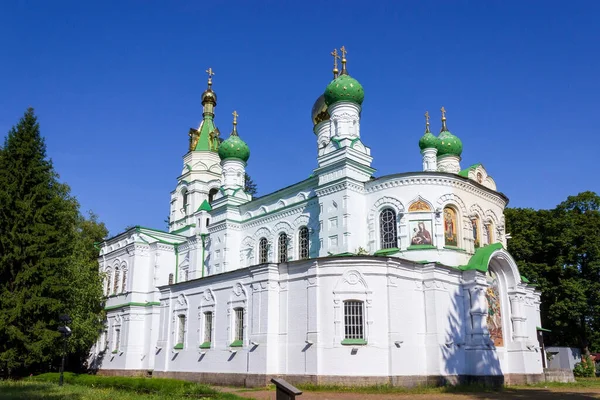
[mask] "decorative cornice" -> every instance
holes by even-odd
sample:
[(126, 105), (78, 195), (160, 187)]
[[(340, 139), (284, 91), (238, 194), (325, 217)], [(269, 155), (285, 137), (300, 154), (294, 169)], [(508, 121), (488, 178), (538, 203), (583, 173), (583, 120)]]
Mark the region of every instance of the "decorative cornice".
[(394, 187), (405, 186), (432, 185), (446, 186), (460, 189), (467, 192), (488, 200), (503, 208), (508, 204), (508, 199), (499, 193), (494, 194), (487, 190), (481, 189), (471, 182), (463, 180), (463, 178), (444, 175), (409, 175), (409, 176), (390, 178), (389, 179), (381, 178), (373, 182), (369, 183), (365, 189), (367, 193), (373, 193)]

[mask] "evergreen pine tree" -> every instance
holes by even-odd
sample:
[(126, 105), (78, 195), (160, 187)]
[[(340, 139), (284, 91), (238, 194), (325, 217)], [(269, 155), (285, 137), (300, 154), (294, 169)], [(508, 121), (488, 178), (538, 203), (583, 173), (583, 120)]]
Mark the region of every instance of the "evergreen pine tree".
[(45, 143), (40, 134), (39, 125), (31, 107), (15, 127), (10, 130), (0, 154), (0, 369), (7, 375), (17, 375), (45, 369), (60, 353), (60, 336), (57, 331), (59, 315), (68, 311), (67, 302), (74, 300), (71, 286), (76, 270), (74, 266), (78, 242), (77, 229), (80, 222), (77, 202), (70, 195), (68, 186), (59, 182), (51, 162), (47, 157)]

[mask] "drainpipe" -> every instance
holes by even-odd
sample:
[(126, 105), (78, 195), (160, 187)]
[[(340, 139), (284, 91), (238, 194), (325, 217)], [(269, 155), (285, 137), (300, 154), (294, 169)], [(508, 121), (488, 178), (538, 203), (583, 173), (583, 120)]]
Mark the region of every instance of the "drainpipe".
[(175, 255), (176, 259), (175, 279), (175, 283), (178, 283), (178, 252), (179, 244), (173, 244), (174, 246)]
[(202, 246), (202, 269), (202, 275), (200, 276), (204, 277), (205, 275), (205, 239), (207, 235), (208, 234), (201, 234)]

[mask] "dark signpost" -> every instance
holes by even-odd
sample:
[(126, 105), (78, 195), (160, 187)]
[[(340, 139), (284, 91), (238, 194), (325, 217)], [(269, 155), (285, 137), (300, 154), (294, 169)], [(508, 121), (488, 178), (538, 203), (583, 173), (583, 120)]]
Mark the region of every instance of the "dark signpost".
[(68, 337), (72, 334), (71, 329), (66, 325), (71, 324), (72, 321), (69, 315), (64, 314), (59, 317), (62, 326), (59, 326), (58, 331), (62, 334), (63, 338), (63, 350), (60, 371), (59, 386), (63, 386), (63, 376), (65, 363), (65, 359), (67, 351), (67, 345)]

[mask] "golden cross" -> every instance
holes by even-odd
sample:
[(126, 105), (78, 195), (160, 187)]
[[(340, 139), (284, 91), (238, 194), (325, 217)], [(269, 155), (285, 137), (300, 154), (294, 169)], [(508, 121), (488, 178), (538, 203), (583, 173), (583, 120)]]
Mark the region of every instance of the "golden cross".
[(426, 119), (426, 124), (429, 125), (429, 121), (430, 117), (428, 111), (426, 111), (424, 115)]
[(345, 60), (347, 52), (344, 45), (340, 49), (340, 50), (342, 54), (342, 59)]
[(441, 107), (442, 119), (443, 119), (447, 118), (445, 117), (446, 111), (444, 107), (443, 106)]
[(237, 113), (238, 112), (234, 110), (232, 114), (234, 118), (233, 120), (233, 124), (236, 125), (237, 125), (237, 117), (240, 115)]
[(334, 58), (334, 70), (337, 70), (337, 60), (341, 58), (340, 57), (338, 54), (337, 49), (334, 49), (334, 51), (330, 53)]
[(205, 71), (208, 75), (208, 82), (209, 88), (212, 84), (212, 75), (213, 77), (214, 73), (211, 67), (210, 66), (209, 69)]

